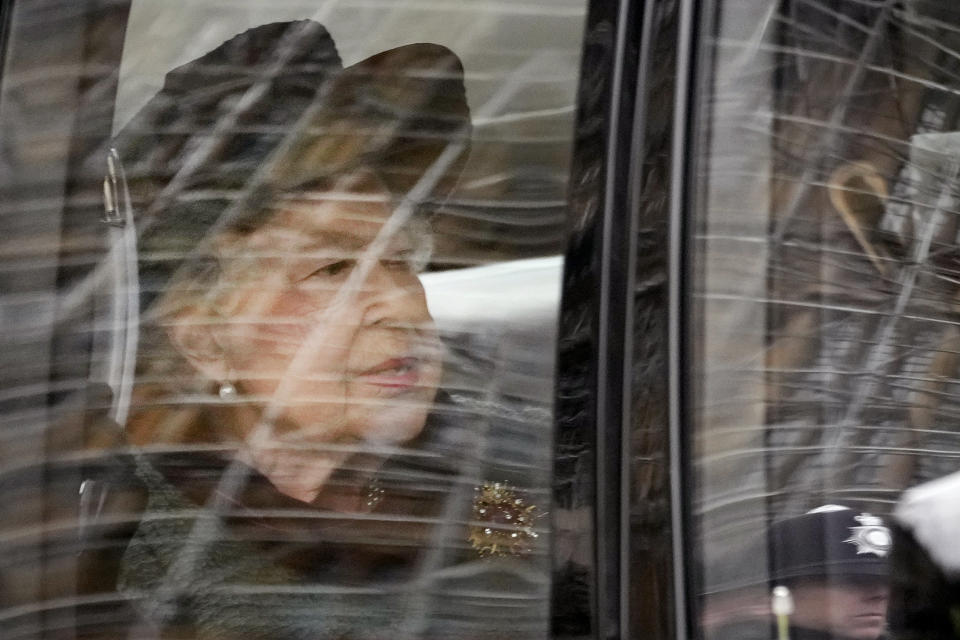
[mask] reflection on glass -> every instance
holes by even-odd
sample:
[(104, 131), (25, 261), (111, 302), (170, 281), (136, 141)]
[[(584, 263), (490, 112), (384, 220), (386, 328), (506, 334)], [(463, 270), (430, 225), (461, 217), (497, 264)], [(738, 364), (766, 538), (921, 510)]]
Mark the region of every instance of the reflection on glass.
[[(543, 637), (548, 633), (550, 475), (554, 346), (561, 260), (551, 256), (562, 246), (563, 197), (582, 6), (560, 14), (570, 29), (532, 39), (530, 62), (504, 75), (492, 66), (469, 80), (459, 56), (443, 45), (424, 43), (380, 47), (346, 65), (327, 27), (313, 20), (266, 22), (204, 48), (166, 73), (161, 90), (131, 113), (117, 113), (120, 131), (78, 144), (68, 161), (62, 235), (40, 249), (55, 266), (54, 319), (41, 329), (52, 337), (50, 382), (39, 401), (45, 413), (20, 426), (26, 437), (3, 458), (4, 514), (17, 514), (0, 528), (10, 552), (0, 571), (0, 624), (20, 638), (52, 637), (66, 629), (82, 637), (230, 638)], [(112, 118), (112, 95), (93, 88), (102, 119)], [(531, 140), (551, 148), (543, 159), (518, 152)], [(141, 4), (131, 15), (131, 33), (145, 29)], [(554, 51), (546, 43), (573, 34), (578, 38)], [(539, 72), (549, 62), (564, 62), (546, 80)]]
[(696, 572), (699, 619), (706, 637), (826, 637), (868, 640), (902, 632), (902, 602), (881, 575), (898, 548), (889, 548), (894, 508), (904, 489), (954, 471), (960, 436), (951, 425), (957, 409), (956, 295), (958, 79), (956, 30), (960, 15), (938, 2), (869, 3), (841, 0), (835, 2), (721, 3), (715, 41), (698, 44), (709, 57), (709, 90), (697, 112), (706, 151), (695, 248), (697, 341), (694, 348)]

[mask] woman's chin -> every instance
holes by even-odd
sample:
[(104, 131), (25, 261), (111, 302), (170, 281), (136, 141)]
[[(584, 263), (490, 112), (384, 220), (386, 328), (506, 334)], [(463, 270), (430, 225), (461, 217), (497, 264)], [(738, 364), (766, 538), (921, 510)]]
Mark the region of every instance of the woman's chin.
[(412, 403), (408, 406), (396, 405), (386, 408), (381, 408), (369, 411), (365, 416), (357, 421), (356, 435), (361, 440), (374, 445), (400, 445), (416, 438), (423, 430), (429, 410), (419, 403)]

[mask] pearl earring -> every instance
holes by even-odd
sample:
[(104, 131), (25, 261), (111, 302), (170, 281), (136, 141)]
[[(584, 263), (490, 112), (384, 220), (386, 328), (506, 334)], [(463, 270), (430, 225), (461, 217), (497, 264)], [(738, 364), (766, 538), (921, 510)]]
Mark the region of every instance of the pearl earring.
[(221, 400), (226, 401), (230, 401), (235, 400), (238, 394), (237, 388), (235, 386), (230, 380), (226, 380), (221, 382), (218, 390), (218, 394)]

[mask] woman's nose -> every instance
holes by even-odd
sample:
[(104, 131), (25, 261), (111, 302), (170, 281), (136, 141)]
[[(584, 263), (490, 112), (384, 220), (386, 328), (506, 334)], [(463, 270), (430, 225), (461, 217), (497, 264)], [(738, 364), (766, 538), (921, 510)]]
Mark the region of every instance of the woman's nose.
[(372, 268), (365, 284), (365, 324), (418, 324), (429, 320), (423, 289), (418, 277), (409, 269), (384, 262), (377, 262)]

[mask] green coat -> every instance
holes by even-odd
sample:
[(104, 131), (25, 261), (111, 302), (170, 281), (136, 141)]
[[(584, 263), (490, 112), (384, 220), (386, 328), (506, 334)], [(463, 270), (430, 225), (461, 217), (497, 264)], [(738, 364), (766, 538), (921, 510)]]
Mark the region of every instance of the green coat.
[[(275, 640), (314, 638), (535, 638), (547, 635), (548, 565), (546, 535), (524, 554), (491, 557), (479, 553), (470, 540), (475, 487), (487, 480), (503, 481), (519, 487), (517, 493), (546, 511), (547, 490), (545, 468), (522, 458), (532, 450), (527, 445), (514, 461), (503, 459), (504, 445), (516, 453), (518, 434), (549, 427), (548, 413), (532, 414), (527, 403), (486, 403), (463, 392), (447, 395), (416, 447), (387, 461), (378, 476), (385, 496), (372, 512), (347, 514), (326, 511), (281, 495), (260, 473), (241, 465), (232, 466), (211, 452), (146, 453), (137, 457), (137, 473), (148, 489), (149, 498), (139, 526), (124, 555), (119, 580), (120, 590), (134, 601), (143, 627), (172, 638)], [(220, 483), (226, 471), (241, 479), (236, 491), (224, 491)], [(545, 520), (536, 526), (546, 533)], [(327, 485), (339, 485), (337, 475)]]

